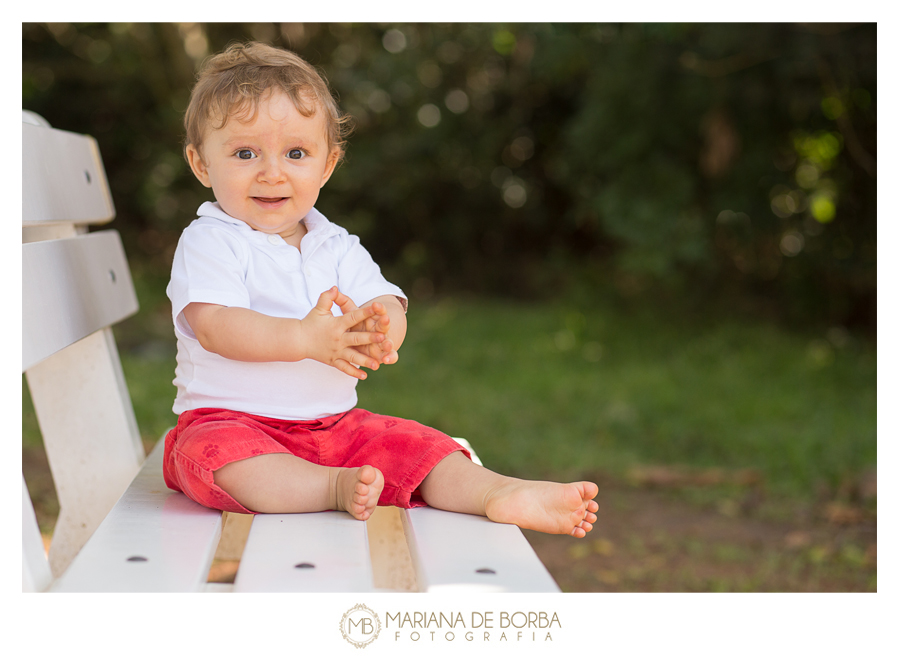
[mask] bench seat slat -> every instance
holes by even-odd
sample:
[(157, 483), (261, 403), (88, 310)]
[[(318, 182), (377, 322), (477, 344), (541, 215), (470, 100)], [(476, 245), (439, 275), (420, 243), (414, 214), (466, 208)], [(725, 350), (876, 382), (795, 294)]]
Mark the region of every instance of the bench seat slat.
[(495, 523), (484, 517), (448, 512), (427, 507), (401, 511), (420, 591), (427, 592), (455, 591), (516, 592), (560, 592), (559, 588), (517, 526)]
[(95, 332), (128, 317), (137, 311), (138, 304), (120, 237), (116, 231), (101, 231), (72, 238), (22, 244), (23, 371), (58, 351)]
[(234, 592), (368, 592), (374, 589), (366, 523), (357, 520), (344, 512), (330, 511), (326, 512), (299, 514), (267, 514), (254, 517), (235, 582)]
[(50, 591), (95, 592), (177, 592), (200, 591), (204, 588), (222, 529), (222, 514), (195, 503), (182, 494), (167, 489), (162, 478), (163, 441), (160, 441), (146, 461), (137, 477), (60, 579), (55, 582)]

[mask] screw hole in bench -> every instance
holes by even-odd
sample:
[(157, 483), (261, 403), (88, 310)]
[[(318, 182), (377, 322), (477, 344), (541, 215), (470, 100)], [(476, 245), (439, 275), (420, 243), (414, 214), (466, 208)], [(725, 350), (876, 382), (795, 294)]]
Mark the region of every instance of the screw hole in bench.
[(304, 563), (299, 563), (295, 565), (296, 570), (297, 569), (314, 569), (316, 568), (314, 564), (306, 562), (302, 562)]
[(112, 283), (116, 284), (116, 275), (114, 271), (115, 270), (110, 269), (108, 273)]
[(132, 562), (147, 562), (148, 558), (141, 556), (132, 556), (128, 558), (127, 557), (127, 561)]
[(84, 173), (88, 184), (92, 183), (90, 173), (86, 170), (85, 169)]
[(496, 575), (497, 572), (493, 569), (489, 568), (481, 568), (476, 570), (476, 573), (490, 575)]

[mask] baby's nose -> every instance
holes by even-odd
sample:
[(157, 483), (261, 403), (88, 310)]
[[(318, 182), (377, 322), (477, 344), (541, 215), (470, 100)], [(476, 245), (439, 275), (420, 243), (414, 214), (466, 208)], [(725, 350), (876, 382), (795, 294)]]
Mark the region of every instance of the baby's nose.
[(284, 172), (283, 165), (278, 158), (261, 158), (261, 166), (258, 175), (258, 180), (271, 183), (280, 182), (284, 179)]

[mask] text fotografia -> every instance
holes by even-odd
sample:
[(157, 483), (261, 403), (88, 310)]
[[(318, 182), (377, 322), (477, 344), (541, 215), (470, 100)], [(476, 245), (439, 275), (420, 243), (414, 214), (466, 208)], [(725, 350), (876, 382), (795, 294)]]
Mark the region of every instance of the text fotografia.
[(562, 628), (557, 613), (537, 612), (490, 612), (473, 612), (467, 617), (463, 613), (411, 612), (385, 613), (384, 632), (390, 632), (394, 640), (427, 641), (500, 641), (553, 641), (551, 630)]

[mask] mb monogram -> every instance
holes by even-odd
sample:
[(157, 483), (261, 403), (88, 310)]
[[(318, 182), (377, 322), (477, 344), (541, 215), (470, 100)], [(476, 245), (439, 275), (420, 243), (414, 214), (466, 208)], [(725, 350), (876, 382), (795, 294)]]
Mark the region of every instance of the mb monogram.
[(358, 648), (364, 648), (376, 639), (381, 629), (381, 621), (376, 613), (363, 604), (357, 604), (343, 615), (340, 624), (340, 628), (343, 638)]

